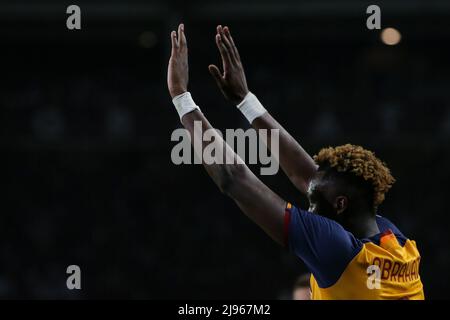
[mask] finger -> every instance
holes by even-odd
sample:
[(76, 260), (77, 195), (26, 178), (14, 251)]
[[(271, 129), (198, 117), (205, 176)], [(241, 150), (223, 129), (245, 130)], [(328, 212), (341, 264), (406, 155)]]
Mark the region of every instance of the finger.
[(229, 27), (225, 26), (224, 28), (224, 32), (226, 36), (230, 42), (233, 52), (238, 61), (240, 61), (240, 56), (238, 50), (232, 37), (231, 34)]
[(218, 27), (218, 31), (222, 41), (223, 42), (225, 46), (227, 51), (228, 51), (233, 63), (236, 61), (236, 58), (233, 51), (231, 43), (228, 38), (224, 31), (224, 27), (223, 29), (222, 26), (219, 25)]
[(231, 58), (229, 53), (226, 47), (222, 41), (221, 38), (220, 34), (217, 34), (216, 37), (216, 43), (222, 58), (223, 67), (225, 71), (228, 70), (229, 67), (231, 63)]
[(222, 85), (223, 77), (218, 67), (214, 65), (209, 65), (208, 68), (210, 73), (213, 77), (220, 88)]
[(185, 47), (187, 44), (186, 35), (185, 37), (184, 29), (184, 25), (185, 24), (181, 23), (178, 28), (178, 35), (179, 43), (180, 47)]
[(177, 35), (175, 31), (172, 31), (170, 36), (171, 36), (172, 52), (176, 49), (178, 48), (178, 46)]

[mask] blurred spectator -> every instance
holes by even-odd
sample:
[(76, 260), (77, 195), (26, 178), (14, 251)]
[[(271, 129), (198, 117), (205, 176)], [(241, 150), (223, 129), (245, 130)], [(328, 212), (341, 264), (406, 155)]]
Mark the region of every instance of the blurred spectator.
[(302, 275), (298, 277), (294, 285), (292, 293), (292, 299), (295, 300), (310, 300), (311, 298), (310, 279), (311, 275), (308, 273)]

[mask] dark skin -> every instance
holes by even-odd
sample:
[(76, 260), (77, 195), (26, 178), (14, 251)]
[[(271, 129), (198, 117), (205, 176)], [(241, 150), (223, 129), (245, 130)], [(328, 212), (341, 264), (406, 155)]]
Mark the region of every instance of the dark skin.
[[(304, 194), (306, 194), (309, 183), (314, 176), (317, 170), (317, 166), (312, 158), (288, 132), (267, 112), (260, 117), (256, 118), (251, 125), (256, 129), (268, 129), (269, 135), (267, 145), (270, 149), (270, 129), (279, 129), (279, 161), (282, 169), (294, 185)], [(226, 99), (236, 105), (240, 103), (249, 91), (243, 67), (239, 53), (228, 27), (221, 28), (220, 24), (217, 28), (216, 43), (222, 58), (223, 75), (220, 73), (218, 67), (214, 65), (209, 65), (209, 70)]]
[(352, 187), (347, 187), (341, 183), (337, 183), (336, 180), (324, 178), (324, 172), (318, 171), (310, 183), (307, 193), (308, 200), (310, 205), (308, 211), (321, 215), (339, 222), (345, 229), (350, 231), (358, 238), (366, 238), (374, 235), (380, 232), (377, 225), (374, 211), (372, 207), (360, 193)]
[[(251, 124), (254, 129), (279, 129), (279, 151), (280, 155), (279, 160), (282, 169), (299, 191), (307, 195), (310, 203), (310, 211), (337, 221), (356, 236), (362, 238), (371, 236), (379, 232), (372, 206), (367, 205), (358, 195), (352, 194), (340, 186), (338, 187), (330, 181), (324, 179), (313, 159), (287, 131), (267, 112), (254, 120)], [(209, 65), (209, 70), (226, 99), (236, 105), (240, 103), (249, 91), (242, 62), (237, 48), (229, 28), (218, 25), (215, 41), (222, 59), (223, 74), (219, 72), (219, 68), (214, 65)], [(267, 143), (269, 149), (271, 144)]]
[[(317, 170), (318, 168), (311, 157), (285, 129), (267, 112), (253, 121), (252, 126), (256, 129), (279, 129), (279, 158), (280, 166), (295, 186), (303, 193), (308, 195), (311, 205), (311, 211), (322, 214), (339, 222), (358, 237), (367, 237), (379, 233), (373, 213), (371, 217), (366, 216), (366, 211), (357, 206), (357, 201), (344, 193), (340, 192), (327, 185)], [(273, 239), (278, 243), (284, 246), (283, 222), (286, 202), (271, 190), (254, 175), (242, 161), (235, 164), (203, 164), (207, 172), (222, 192), (232, 198), (246, 215), (257, 224)], [(208, 68), (225, 97), (235, 105), (240, 103), (249, 92), (242, 63), (237, 49), (228, 27), (218, 26), (215, 39), (222, 58), (223, 74), (216, 65), (210, 65)], [(172, 98), (187, 91), (188, 83), (188, 55), (187, 42), (184, 30), (184, 25), (180, 24), (177, 32), (171, 32), (172, 50), (168, 68), (168, 88)], [(194, 121), (201, 121), (204, 130), (212, 128), (205, 116), (200, 112), (196, 110), (183, 116), (182, 121), (183, 126), (194, 136)], [(224, 145), (224, 157), (235, 159), (239, 158), (218, 134), (215, 139)], [(203, 142), (203, 149), (207, 146), (208, 142)], [(272, 144), (268, 141), (268, 148)]]
[[(284, 245), (283, 225), (285, 202), (256, 177), (243, 162), (234, 161), (233, 164), (209, 164), (203, 163), (206, 171), (222, 192), (232, 198), (246, 215), (258, 225), (273, 239), (279, 244)], [(171, 34), (172, 50), (168, 68), (168, 88), (172, 98), (187, 91), (188, 81), (188, 55), (187, 42), (184, 30), (184, 25), (180, 24), (177, 32), (173, 31)], [(201, 112), (196, 110), (186, 114), (182, 118), (182, 124), (189, 132), (192, 138), (197, 135), (194, 131), (194, 121), (200, 121), (204, 131), (213, 127)], [(234, 152), (223, 140), (219, 135), (215, 135), (215, 140), (220, 142), (224, 147), (224, 157), (227, 158), (237, 159), (238, 157)], [(202, 151), (209, 143), (203, 141)], [(226, 159), (222, 159), (222, 163), (230, 163)]]

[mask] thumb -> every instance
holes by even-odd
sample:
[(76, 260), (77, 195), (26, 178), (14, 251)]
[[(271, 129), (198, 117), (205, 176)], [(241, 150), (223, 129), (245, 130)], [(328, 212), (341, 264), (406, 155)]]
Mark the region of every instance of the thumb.
[(222, 75), (218, 67), (214, 65), (209, 65), (208, 68), (210, 73), (216, 81), (220, 88), (221, 86), (222, 88), (222, 82), (223, 80)]

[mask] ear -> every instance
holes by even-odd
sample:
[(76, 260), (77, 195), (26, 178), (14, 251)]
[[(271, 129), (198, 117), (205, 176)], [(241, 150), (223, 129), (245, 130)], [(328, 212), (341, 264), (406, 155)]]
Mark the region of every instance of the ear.
[(343, 212), (348, 208), (348, 198), (345, 196), (337, 196), (335, 199), (334, 207), (336, 211), (337, 214), (339, 215)]

